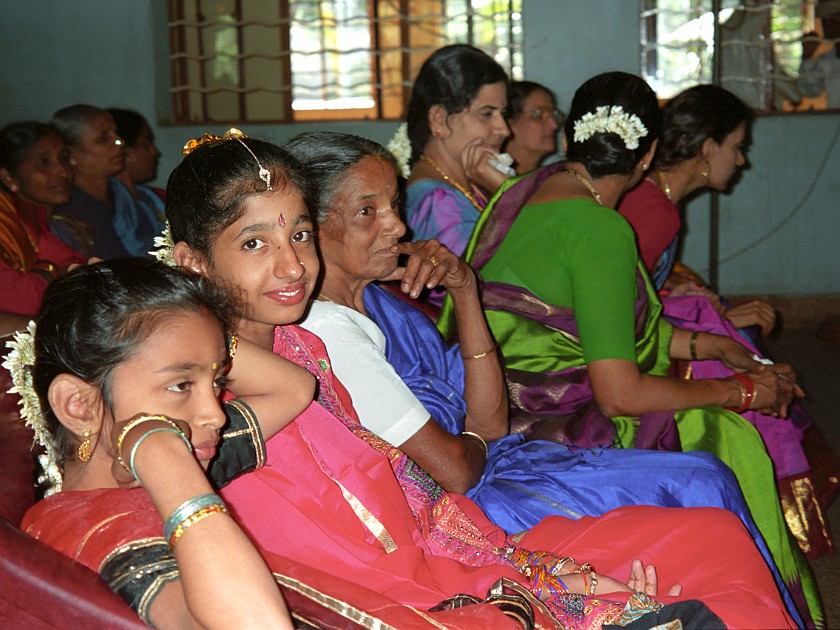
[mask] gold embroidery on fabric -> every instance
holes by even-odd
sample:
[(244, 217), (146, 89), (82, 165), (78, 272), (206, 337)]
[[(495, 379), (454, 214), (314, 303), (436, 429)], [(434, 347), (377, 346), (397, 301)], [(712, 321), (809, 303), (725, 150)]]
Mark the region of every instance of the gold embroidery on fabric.
[[(167, 583), (180, 578), (180, 572), (176, 569), (157, 576), (142, 596), (137, 607), (137, 614), (145, 623), (150, 624), (149, 616), (149, 609), (153, 600)], [(109, 553), (100, 563), (99, 572), (115, 557), (125, 552), (141, 550), (145, 547), (164, 545), (169, 548), (163, 536), (135, 540), (120, 546)], [(175, 562), (174, 557), (161, 562), (156, 562), (140, 566), (136, 565), (131, 566), (130, 570), (121, 575), (113, 577), (110, 581), (111, 588), (116, 591), (122, 588), (123, 583), (131, 581), (137, 573), (144, 573), (153, 572), (161, 567)]]
[(131, 551), (162, 544), (167, 545), (166, 540), (161, 536), (152, 537), (134, 540), (124, 544), (116, 548), (106, 555), (100, 563), (98, 572), (101, 573), (103, 568), (115, 557), (127, 551)]
[(275, 581), (282, 586), (290, 589), (355, 622), (373, 630), (397, 630), (383, 621), (355, 607), (332, 596), (319, 591), (312, 587), (298, 580), (282, 574), (274, 573)]
[(523, 597), (530, 604), (534, 610), (544, 616), (548, 621), (552, 623), (552, 627), (561, 630), (565, 630), (565, 628), (554, 616), (549, 610), (547, 606), (526, 587), (508, 578), (501, 578), (491, 586), (489, 593), (494, 594), (503, 594), (506, 587)]
[(397, 549), (397, 545), (382, 523), (359, 501), (359, 499), (349, 492), (340, 482), (336, 481), (340, 488), (344, 497), (362, 523), (379, 541), (382, 545), (386, 553), (391, 553)]
[(96, 524), (86, 533), (79, 544), (73, 560), (78, 560), (88, 539), (99, 529), (105, 526), (111, 522), (121, 517), (133, 514), (132, 512), (125, 512), (110, 516)]
[(137, 613), (144, 622), (151, 626), (151, 622), (148, 616), (151, 604), (160, 591), (167, 583), (180, 579), (180, 572), (176, 570), (157, 577), (143, 595), (138, 605)]
[[(264, 466), (266, 461), (266, 455), (264, 441), (259, 438), (260, 433), (258, 427), (258, 422), (250, 409), (235, 399), (232, 399), (226, 403), (232, 406), (240, 412), (248, 424), (248, 432), (251, 434), (257, 461), (257, 467), (260, 468)], [(241, 432), (237, 431), (227, 435), (228, 437), (235, 436)]]
[[(811, 480), (806, 478), (789, 481), (793, 501), (792, 503), (786, 493), (781, 494), (783, 514), (786, 522), (802, 551), (807, 554), (811, 549), (808, 532), (815, 530), (819, 531), (824, 539), (830, 540), (823, 513), (817, 502)], [(814, 522), (809, 522), (808, 516), (809, 510), (809, 504), (815, 517)]]

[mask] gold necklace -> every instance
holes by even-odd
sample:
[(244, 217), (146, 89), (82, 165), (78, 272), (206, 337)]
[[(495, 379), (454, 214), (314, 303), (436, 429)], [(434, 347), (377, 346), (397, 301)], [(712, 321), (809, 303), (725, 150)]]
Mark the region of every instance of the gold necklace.
[(574, 177), (584, 185), (589, 191), (592, 195), (594, 199), (599, 205), (603, 205), (601, 199), (601, 195), (597, 191), (591, 181), (590, 181), (575, 171), (567, 168), (564, 172)]
[(422, 154), (420, 158), (427, 163), (443, 178), (445, 182), (451, 185), (464, 195), (479, 212), (483, 212), (484, 206), (480, 205), (475, 195), (457, 182), (450, 178), (433, 159), (423, 154)]
[(668, 200), (670, 201), (672, 200), (671, 189), (669, 184), (662, 171), (657, 168), (656, 173), (659, 184), (659, 186), (662, 190)]

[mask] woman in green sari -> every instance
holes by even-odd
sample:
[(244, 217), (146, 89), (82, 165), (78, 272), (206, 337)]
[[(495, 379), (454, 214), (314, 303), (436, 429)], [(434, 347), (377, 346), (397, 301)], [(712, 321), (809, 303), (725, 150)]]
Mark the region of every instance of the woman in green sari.
[[(550, 439), (582, 446), (615, 444), (622, 447), (710, 451), (734, 470), (755, 520), (792, 592), (800, 594), (800, 610), (818, 626), (822, 623), (822, 611), (810, 569), (785, 526), (774, 481), (773, 468), (758, 432), (736, 412), (752, 408), (783, 417), (794, 396), (802, 395), (790, 366), (758, 364), (744, 347), (729, 338), (677, 329), (660, 317), (661, 306), (637, 253), (633, 230), (614, 209), (621, 195), (638, 182), (653, 158), (661, 122), (654, 92), (637, 76), (609, 72), (587, 81), (576, 93), (565, 128), (564, 147), (568, 162), (552, 165), (503, 185), (482, 217), (466, 255), (484, 282), (483, 300), (488, 322), (505, 357), (512, 410), (512, 430), (522, 431), (534, 439)], [(732, 378), (693, 381), (668, 377), (672, 359), (719, 359), (736, 373)], [(446, 307), (440, 322), (446, 333)]]

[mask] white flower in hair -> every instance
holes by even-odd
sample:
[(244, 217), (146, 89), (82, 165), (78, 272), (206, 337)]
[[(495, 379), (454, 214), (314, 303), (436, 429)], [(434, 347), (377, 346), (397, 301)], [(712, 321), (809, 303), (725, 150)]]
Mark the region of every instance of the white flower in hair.
[(390, 151), (396, 160), (401, 172), (402, 176), (407, 179), (410, 175), (409, 161), (411, 153), (411, 146), (407, 131), (407, 124), (404, 123), (399, 126), (394, 136), (388, 144), (386, 148)]
[(154, 238), (154, 245), (155, 249), (149, 252), (153, 257), (171, 267), (177, 266), (174, 256), (174, 243), (171, 234), (169, 223), (167, 221), (164, 229), (161, 235)]
[(12, 351), (6, 356), (2, 366), (10, 372), (14, 386), (7, 393), (20, 395), (21, 416), (26, 426), (32, 428), (36, 442), (44, 447), (46, 453), (38, 457), (43, 470), (37, 481), (48, 486), (45, 495), (49, 495), (61, 491), (63, 481), (61, 471), (57, 463), (58, 457), (58, 449), (53, 437), (46, 429), (45, 420), (38, 397), (34, 390), (32, 371), (35, 363), (34, 342), (36, 326), (34, 321), (30, 321), (26, 329), (15, 333), (12, 340), (6, 342), (6, 347)]
[(636, 115), (625, 112), (621, 106), (598, 106), (594, 112), (588, 112), (574, 123), (574, 142), (584, 142), (597, 133), (614, 133), (620, 136), (628, 149), (634, 150), (639, 147), (639, 140), (648, 134), (648, 130)]

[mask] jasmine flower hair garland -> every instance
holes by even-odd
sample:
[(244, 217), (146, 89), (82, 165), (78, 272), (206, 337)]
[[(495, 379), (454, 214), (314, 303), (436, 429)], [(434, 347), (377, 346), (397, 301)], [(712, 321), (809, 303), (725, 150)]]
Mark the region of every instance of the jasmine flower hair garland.
[(58, 464), (58, 449), (53, 437), (46, 429), (44, 415), (37, 395), (34, 390), (32, 371), (35, 363), (34, 342), (36, 326), (34, 321), (30, 321), (26, 329), (15, 333), (12, 340), (6, 342), (6, 347), (12, 351), (6, 355), (2, 367), (10, 371), (14, 386), (7, 392), (11, 394), (19, 394), (21, 409), (20, 415), (26, 426), (31, 428), (34, 432), (35, 441), (44, 447), (46, 453), (39, 455), (39, 463), (43, 469), (37, 480), (38, 484), (46, 486), (45, 497), (61, 491), (63, 481), (62, 472)]
[(411, 153), (411, 146), (407, 130), (407, 123), (402, 123), (398, 128), (393, 137), (386, 147), (392, 154), (396, 160), (403, 177), (407, 179), (410, 175), (409, 161)]
[(622, 106), (598, 106), (595, 111), (586, 113), (574, 123), (574, 142), (584, 142), (597, 133), (614, 133), (620, 136), (628, 149), (633, 150), (639, 148), (639, 140), (648, 135), (648, 130), (636, 115), (625, 112)]

